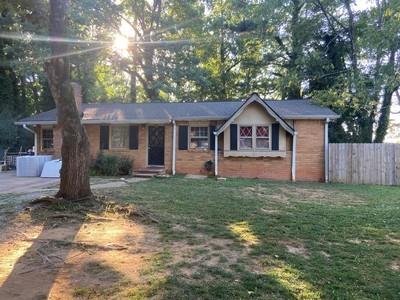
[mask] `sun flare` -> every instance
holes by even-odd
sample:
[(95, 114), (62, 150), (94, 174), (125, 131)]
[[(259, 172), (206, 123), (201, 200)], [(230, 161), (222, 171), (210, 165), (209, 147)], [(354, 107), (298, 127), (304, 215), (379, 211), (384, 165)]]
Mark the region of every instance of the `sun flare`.
[(127, 37), (117, 34), (119, 35), (116, 35), (113, 41), (113, 45), (112, 49), (120, 55), (124, 57), (128, 57), (129, 55), (128, 47), (129, 45), (129, 41)]

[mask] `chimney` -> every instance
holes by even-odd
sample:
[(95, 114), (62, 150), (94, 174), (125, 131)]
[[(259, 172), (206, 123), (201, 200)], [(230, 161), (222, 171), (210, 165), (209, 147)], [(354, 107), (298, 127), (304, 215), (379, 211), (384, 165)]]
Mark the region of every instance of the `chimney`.
[(81, 110), (82, 102), (82, 88), (80, 84), (76, 82), (72, 82), (70, 83), (73, 90), (73, 94), (76, 106), (79, 113), (82, 113), (82, 108)]

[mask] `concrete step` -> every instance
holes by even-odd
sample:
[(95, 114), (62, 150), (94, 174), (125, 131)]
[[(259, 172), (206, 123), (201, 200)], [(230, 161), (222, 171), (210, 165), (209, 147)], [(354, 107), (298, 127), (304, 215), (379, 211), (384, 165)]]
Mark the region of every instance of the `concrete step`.
[(148, 166), (150, 167), (134, 170), (133, 175), (136, 177), (152, 177), (165, 174), (165, 169), (164, 167), (156, 166)]
[(132, 175), (135, 177), (142, 178), (151, 178), (156, 176), (160, 174), (148, 173), (140, 173), (136, 172)]

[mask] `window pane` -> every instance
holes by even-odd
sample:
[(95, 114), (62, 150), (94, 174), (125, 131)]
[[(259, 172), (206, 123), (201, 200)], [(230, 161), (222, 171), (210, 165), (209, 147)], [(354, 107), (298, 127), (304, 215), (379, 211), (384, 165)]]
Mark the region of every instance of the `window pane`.
[(269, 148), (269, 139), (267, 138), (257, 138), (256, 141), (256, 148)]
[(43, 129), (42, 134), (43, 134), (43, 138), (53, 138), (53, 130), (51, 129)]
[(42, 132), (42, 149), (52, 149), (53, 147), (53, 130), (51, 129), (43, 129)]
[(252, 147), (252, 138), (240, 138), (240, 149), (251, 149)]
[(252, 127), (250, 126), (244, 126), (242, 127), (241, 125), (240, 130), (240, 137), (252, 137)]
[(202, 149), (208, 149), (209, 145), (208, 136), (208, 131), (209, 131), (208, 127), (203, 126), (201, 127), (191, 127), (190, 132), (190, 148), (193, 149), (199, 148)]
[(208, 138), (208, 127), (191, 127), (191, 137), (201, 137)]
[(269, 127), (267, 126), (257, 126), (256, 132), (256, 136), (259, 137), (269, 137)]
[(129, 130), (129, 128), (125, 126), (122, 126), (118, 127), (110, 127), (112, 128), (111, 139), (111, 147), (114, 148), (128, 148)]
[(53, 147), (53, 140), (51, 139), (43, 139), (43, 149), (52, 149)]
[(199, 148), (207, 149), (209, 147), (208, 138), (191, 138), (190, 148), (192, 149)]

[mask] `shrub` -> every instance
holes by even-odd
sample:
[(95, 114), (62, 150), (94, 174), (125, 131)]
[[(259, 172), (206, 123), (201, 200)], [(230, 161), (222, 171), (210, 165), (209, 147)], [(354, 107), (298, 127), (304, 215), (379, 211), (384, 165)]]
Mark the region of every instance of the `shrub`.
[(128, 158), (107, 154), (100, 152), (97, 157), (93, 162), (91, 168), (91, 175), (104, 176), (110, 176), (127, 175), (131, 174), (132, 168), (132, 160)]
[(133, 161), (130, 159), (126, 157), (120, 157), (118, 161), (118, 175), (130, 175), (132, 172), (132, 165)]
[(212, 172), (213, 171), (214, 163), (212, 160), (209, 160), (205, 162), (204, 165), (205, 169), (209, 172)]

